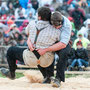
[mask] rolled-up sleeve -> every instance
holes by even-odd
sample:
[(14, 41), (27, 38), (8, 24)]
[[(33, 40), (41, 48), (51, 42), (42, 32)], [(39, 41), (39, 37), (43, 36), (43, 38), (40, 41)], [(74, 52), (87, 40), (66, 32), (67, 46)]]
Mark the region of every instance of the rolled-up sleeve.
[(66, 21), (62, 28), (61, 29), (60, 42), (61, 42), (67, 45), (69, 42), (71, 35), (71, 24), (68, 20), (64, 20)]

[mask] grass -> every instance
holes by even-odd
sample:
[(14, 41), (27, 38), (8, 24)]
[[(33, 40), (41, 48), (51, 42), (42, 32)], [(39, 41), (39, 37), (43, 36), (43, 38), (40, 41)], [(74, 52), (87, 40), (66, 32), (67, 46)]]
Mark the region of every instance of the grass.
[(78, 76), (80, 74), (65, 74), (65, 78), (69, 78)]
[[(17, 79), (24, 76), (23, 73), (16, 73), (16, 77)], [(7, 77), (3, 76), (0, 72), (0, 77), (6, 78)]]
[[(69, 78), (78, 76), (80, 74), (65, 74), (65, 78)], [(24, 76), (23, 73), (16, 73), (16, 77), (17, 79)], [(87, 78), (90, 78), (90, 75), (86, 75), (83, 77)], [(7, 77), (3, 76), (0, 72), (0, 77), (6, 78)]]

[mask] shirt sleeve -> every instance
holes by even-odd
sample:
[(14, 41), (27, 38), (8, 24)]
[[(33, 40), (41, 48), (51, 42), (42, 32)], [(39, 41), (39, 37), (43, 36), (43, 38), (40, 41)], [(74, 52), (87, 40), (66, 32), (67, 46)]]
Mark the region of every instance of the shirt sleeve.
[[(71, 24), (68, 20), (67, 24), (64, 24), (61, 29), (60, 42), (61, 42), (67, 45), (69, 42), (71, 35)], [(66, 23), (66, 22), (65, 21), (65, 23)]]

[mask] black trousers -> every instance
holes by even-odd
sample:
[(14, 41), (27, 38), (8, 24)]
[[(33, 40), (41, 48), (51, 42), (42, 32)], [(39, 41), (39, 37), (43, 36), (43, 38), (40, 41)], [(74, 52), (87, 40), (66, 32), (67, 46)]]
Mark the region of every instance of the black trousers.
[[(56, 66), (56, 78), (57, 78), (64, 82), (65, 80), (65, 70), (68, 58), (68, 53), (69, 53), (71, 49), (70, 45), (67, 45), (67, 47), (61, 50), (56, 52), (58, 54), (59, 58), (59, 59)], [(39, 68), (41, 72), (44, 77), (50, 77), (54, 75), (54, 62), (52, 65), (46, 68), (40, 67), (39, 65)]]
[[(18, 60), (22, 62), (24, 62), (23, 57), (23, 51), (27, 48), (22, 48), (14, 46), (10, 47), (7, 51), (7, 61), (9, 66), (9, 70), (12, 72), (15, 72), (16, 68), (17, 70), (16, 60)], [(41, 71), (45, 79), (46, 76), (50, 77), (48, 76), (53, 76), (54, 74), (54, 68), (53, 63), (51, 66), (47, 68), (43, 68), (38, 65), (39, 70)], [(47, 72), (48, 72), (48, 73), (47, 74)]]
[(22, 61), (20, 62), (24, 62), (23, 57), (23, 51), (27, 48), (21, 48), (13, 46), (11, 47), (7, 50), (7, 61), (9, 66), (9, 70), (12, 72), (16, 72), (15, 71), (17, 67), (16, 62), (16, 60)]

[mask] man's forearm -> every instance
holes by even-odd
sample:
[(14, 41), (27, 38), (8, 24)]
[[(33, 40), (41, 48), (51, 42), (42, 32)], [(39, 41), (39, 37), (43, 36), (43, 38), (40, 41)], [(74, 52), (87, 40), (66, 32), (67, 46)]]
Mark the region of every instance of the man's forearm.
[(31, 52), (32, 50), (33, 52), (34, 48), (32, 44), (30, 39), (28, 37), (27, 44), (29, 48)]
[(57, 51), (62, 49), (66, 47), (66, 44), (62, 43), (63, 42), (59, 42), (53, 45), (48, 48), (44, 49), (47, 51), (45, 52), (52, 51)]

